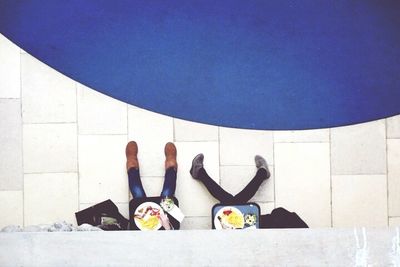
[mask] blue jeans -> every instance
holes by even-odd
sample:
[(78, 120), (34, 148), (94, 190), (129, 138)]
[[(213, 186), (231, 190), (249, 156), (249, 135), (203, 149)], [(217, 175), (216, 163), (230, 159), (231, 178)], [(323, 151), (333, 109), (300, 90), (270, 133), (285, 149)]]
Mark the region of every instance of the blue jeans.
[[(146, 195), (141, 181), (139, 169), (134, 168), (130, 168), (128, 171), (129, 187), (133, 198), (142, 198), (146, 197)], [(177, 173), (173, 166), (171, 167), (166, 170), (164, 183), (162, 191), (160, 195), (160, 196), (164, 198), (166, 197), (170, 197), (174, 196), (176, 187), (176, 183)]]

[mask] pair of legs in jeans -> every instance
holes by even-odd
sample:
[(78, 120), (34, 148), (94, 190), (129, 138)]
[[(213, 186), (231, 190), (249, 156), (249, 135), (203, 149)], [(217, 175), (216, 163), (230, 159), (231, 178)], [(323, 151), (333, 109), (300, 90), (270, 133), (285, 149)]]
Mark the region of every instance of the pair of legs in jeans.
[[(138, 147), (136, 142), (131, 141), (126, 145), (127, 168), (129, 184), (129, 187), (133, 198), (142, 198), (146, 197), (146, 195), (141, 181), (139, 169), (139, 164), (137, 156), (138, 152)], [(164, 150), (166, 158), (165, 163), (165, 178), (163, 187), (162, 191), (160, 195), (163, 198), (170, 197), (174, 196), (176, 187), (177, 169), (177, 163), (176, 158), (177, 152), (176, 148), (174, 144), (169, 142), (165, 146)]]
[[(257, 169), (256, 175), (254, 177), (243, 190), (234, 196), (227, 192), (208, 175), (203, 165), (204, 158), (204, 154), (198, 154), (193, 160), (190, 172), (193, 178), (202, 182), (213, 197), (219, 200), (223, 204), (236, 204), (248, 202), (255, 194), (263, 182), (271, 176), (265, 159), (257, 155), (255, 158), (255, 162)], [(295, 213), (287, 211), (283, 208), (277, 208), (272, 211), (271, 214), (261, 215), (260, 218), (260, 228), (308, 228), (307, 224)]]

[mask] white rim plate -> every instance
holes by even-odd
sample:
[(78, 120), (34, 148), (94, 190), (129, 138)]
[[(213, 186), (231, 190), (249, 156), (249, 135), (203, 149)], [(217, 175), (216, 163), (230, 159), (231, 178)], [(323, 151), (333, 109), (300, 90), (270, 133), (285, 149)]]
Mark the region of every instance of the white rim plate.
[[(162, 208), (157, 203), (153, 202), (144, 202), (137, 207), (134, 213), (134, 215), (138, 214), (138, 211), (143, 208), (145, 208), (149, 206), (153, 207), (151, 208), (159, 209), (160, 213), (160, 214), (164, 214), (164, 212)], [(138, 219), (134, 217), (134, 221), (136, 225), (140, 230), (145, 231), (152, 231), (160, 229), (162, 225), (160, 220), (159, 218), (157, 226), (153, 229), (148, 229), (143, 227)]]

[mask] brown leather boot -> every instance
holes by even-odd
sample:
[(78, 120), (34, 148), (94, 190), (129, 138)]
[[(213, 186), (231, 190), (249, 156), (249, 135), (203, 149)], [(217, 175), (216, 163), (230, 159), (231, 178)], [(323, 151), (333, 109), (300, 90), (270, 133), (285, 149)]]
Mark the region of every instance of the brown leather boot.
[(177, 152), (176, 148), (174, 144), (170, 142), (169, 142), (165, 145), (165, 149), (164, 150), (166, 158), (165, 163), (165, 169), (167, 169), (171, 167), (174, 167), (175, 170), (177, 170), (177, 162), (176, 158), (177, 156)]
[(138, 169), (139, 168), (139, 164), (137, 156), (138, 152), (138, 147), (136, 142), (134, 141), (129, 141), (126, 147), (126, 156), (127, 160), (126, 164), (127, 172), (130, 168), (134, 168)]

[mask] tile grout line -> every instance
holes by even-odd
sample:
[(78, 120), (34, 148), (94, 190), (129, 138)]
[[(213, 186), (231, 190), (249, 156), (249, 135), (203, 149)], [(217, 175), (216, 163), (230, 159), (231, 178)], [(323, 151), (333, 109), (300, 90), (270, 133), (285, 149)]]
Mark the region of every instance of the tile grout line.
[(30, 175), (45, 174), (77, 174), (77, 171), (48, 171), (44, 172), (42, 171), (40, 172), (25, 172), (24, 174)]
[[(20, 100), (21, 97), (0, 97), (0, 100)], [(21, 95), (21, 92), (20, 93)]]
[(72, 121), (68, 122), (26, 122), (23, 124), (28, 125), (47, 125), (62, 124), (74, 124), (78, 122)]
[[(127, 136), (127, 134), (126, 133), (110, 134), (105, 133), (99, 134), (95, 134), (92, 133), (88, 134), (78, 134), (81, 136)], [(71, 123), (70, 123), (68, 124), (73, 124)]]
[(389, 173), (388, 154), (388, 140), (387, 135), (388, 137), (387, 130), (387, 119), (385, 119), (385, 135), (386, 153), (386, 189), (387, 197), (386, 195), (387, 205), (387, 226), (389, 226), (389, 216), (390, 218), (389, 209)]
[(330, 170), (329, 175), (330, 173), (330, 216), (331, 214), (330, 218), (331, 228), (333, 228), (333, 197), (332, 180), (332, 145), (331, 140), (332, 142), (331, 133), (332, 135), (330, 127), (329, 130), (329, 159), (330, 167), (329, 165)]
[(20, 82), (19, 86), (20, 102), (20, 112), (21, 120), (20, 124), (21, 128), (21, 145), (22, 171), (22, 214), (22, 223), (25, 228), (25, 176), (24, 167), (25, 169), (24, 162), (24, 150), (23, 148), (24, 144), (24, 140), (23, 136), (24, 132), (23, 121), (23, 114), (22, 93), (22, 59), (21, 50), (20, 48), (19, 59), (19, 66), (19, 72)]

